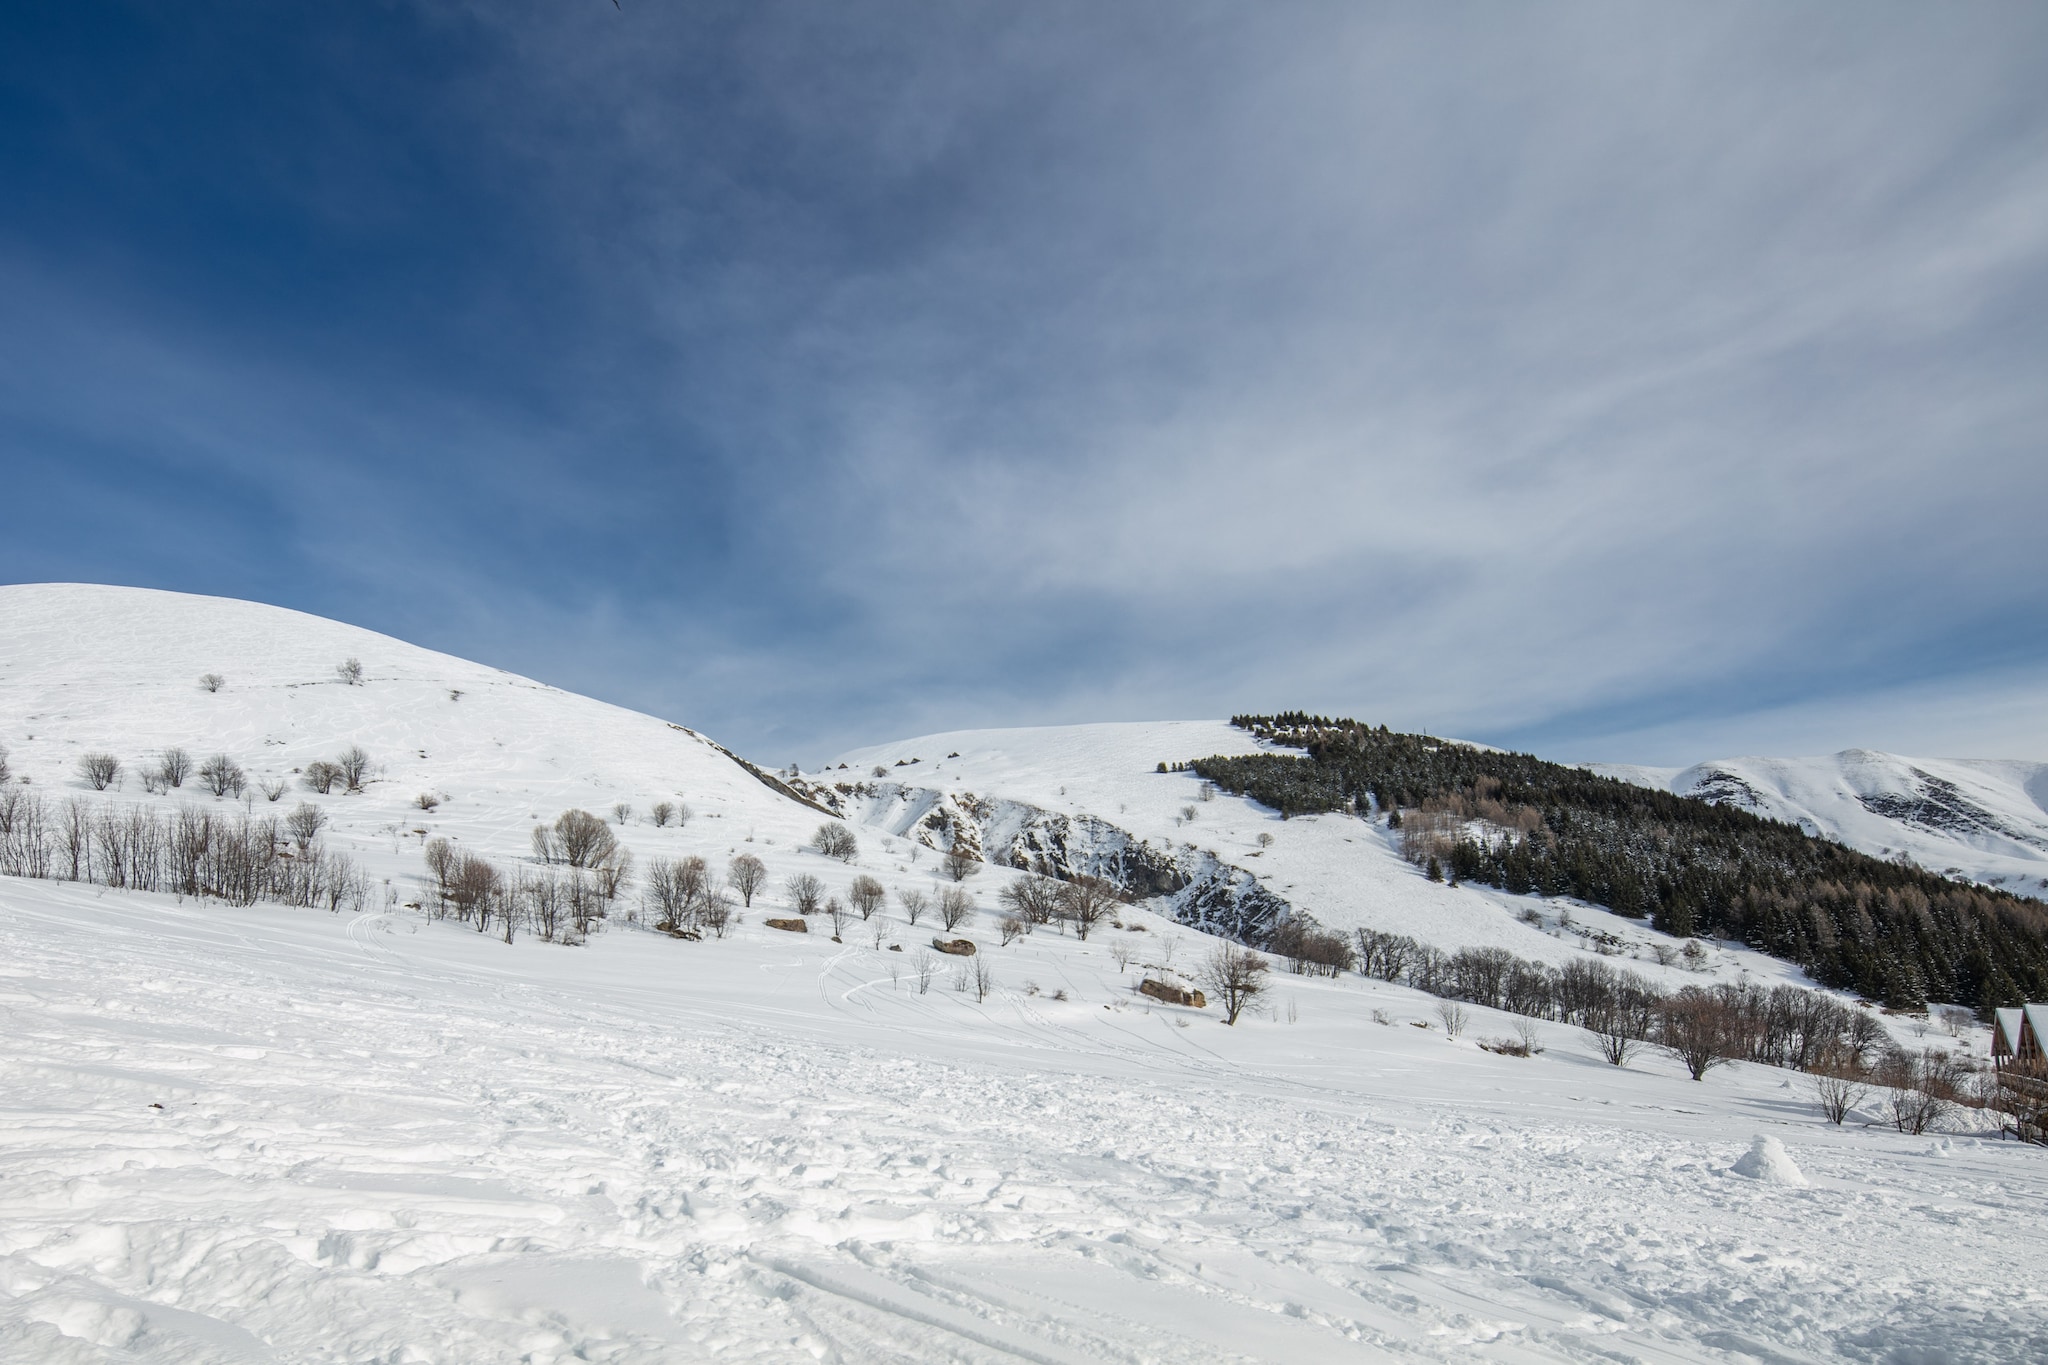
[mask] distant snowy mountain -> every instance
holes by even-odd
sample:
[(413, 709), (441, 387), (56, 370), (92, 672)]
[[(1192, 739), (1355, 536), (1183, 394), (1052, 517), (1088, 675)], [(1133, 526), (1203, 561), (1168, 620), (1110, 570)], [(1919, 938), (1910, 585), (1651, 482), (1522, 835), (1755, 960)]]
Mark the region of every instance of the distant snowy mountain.
[(1672, 769), (1606, 764), (1586, 765), (1601, 774), (1718, 803), (1730, 803), (1880, 857), (1904, 857), (1932, 871), (2048, 900), (2048, 763), (1992, 760), (1920, 759), (1852, 748), (1827, 756), (1800, 758), (1737, 758)]

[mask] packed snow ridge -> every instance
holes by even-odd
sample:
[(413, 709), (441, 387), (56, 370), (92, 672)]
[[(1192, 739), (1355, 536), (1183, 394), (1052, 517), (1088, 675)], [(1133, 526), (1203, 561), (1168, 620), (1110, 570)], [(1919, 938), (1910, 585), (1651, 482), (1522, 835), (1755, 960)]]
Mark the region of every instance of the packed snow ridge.
[[(2041, 1153), (1960, 1131), (1932, 1137), (1822, 1120), (1801, 1075), (1739, 1063), (1695, 1083), (1664, 1057), (1607, 1066), (1574, 1027), (1538, 1024), (1529, 1057), (1482, 1048), (1525, 1022), (1478, 1007), (1452, 1038), (1435, 999), (1382, 981), (1281, 976), (1237, 1025), (1135, 993), (1142, 979), (1179, 980), (1220, 942), (1183, 923), (1229, 904), (1553, 961), (1622, 959), (1653, 980), (1796, 980), (1783, 964), (1722, 944), (1691, 969), (1660, 965), (1651, 931), (1593, 910), (1424, 881), (1369, 823), (1331, 815), (1286, 821), (1156, 765), (1247, 745), (1211, 722), (942, 735), (848, 755), (846, 768), (770, 782), (691, 730), (353, 628), (249, 603), (107, 588), (0, 587), (0, 732), (18, 789), (56, 809), (268, 812), (310, 803), (369, 880), (360, 914), (117, 891), (83, 882), (0, 876), (0, 1360), (28, 1362), (967, 1361), (1717, 1360), (2008, 1361), (2032, 1358), (2048, 1329), (2048, 1296), (2008, 1270), (2043, 1258)], [(598, 813), (638, 860), (761, 858), (769, 881), (723, 937), (657, 934), (625, 896), (583, 946), (491, 937), (433, 915), (423, 849), (435, 839), (536, 876), (529, 831), (572, 808)], [(1000, 943), (991, 909), (1023, 872), (992, 859), (955, 884), (940, 853), (970, 832), (986, 854), (1018, 851), (1150, 891), (1083, 941), (1052, 926)], [(251, 777), (240, 797), (142, 788), (136, 775), (169, 748), (229, 756)], [(972, 959), (938, 958), (901, 896), (961, 886), (978, 898)], [(871, 918), (783, 933), (792, 877), (844, 900), (862, 876), (891, 892)], [(372, 761), (359, 790), (310, 791), (305, 772), (354, 744)], [(812, 848), (825, 793), (858, 840), (846, 862)], [(101, 792), (76, 775), (86, 753), (115, 755), (124, 774)]]

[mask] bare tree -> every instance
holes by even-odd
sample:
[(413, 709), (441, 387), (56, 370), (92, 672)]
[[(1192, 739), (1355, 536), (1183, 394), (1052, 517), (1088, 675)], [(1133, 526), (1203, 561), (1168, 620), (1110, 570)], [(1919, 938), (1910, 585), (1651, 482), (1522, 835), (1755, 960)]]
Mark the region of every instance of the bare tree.
[(686, 827), (694, 816), (694, 810), (685, 802), (679, 801), (675, 804), (674, 813), (674, 821), (678, 828)]
[(845, 907), (837, 897), (831, 897), (825, 902), (824, 910), (832, 925), (832, 936), (835, 941), (840, 940), (844, 929), (847, 912)]
[(348, 791), (361, 790), (371, 762), (369, 755), (359, 745), (351, 745), (338, 756), (335, 766)]
[(929, 904), (929, 895), (922, 890), (915, 888), (899, 888), (896, 895), (904, 909), (909, 925), (915, 927)]
[(622, 890), (632, 882), (634, 859), (631, 849), (616, 845), (610, 853), (592, 867), (598, 894), (607, 902), (615, 901)]
[[(284, 818), (285, 829), (299, 850), (300, 856), (304, 857), (327, 823), (327, 816), (318, 806), (302, 801)], [(428, 846), (429, 865), (434, 863), (435, 856), (432, 850), (437, 846), (447, 851), (450, 847), (445, 840), (438, 840)]]
[(284, 777), (272, 775), (261, 780), (260, 788), (267, 801), (273, 803), (278, 802), (289, 789), (289, 783)]
[(1687, 987), (1663, 1002), (1658, 1033), (1658, 1045), (1664, 1052), (1684, 1065), (1693, 1080), (1702, 1081), (1707, 1071), (1731, 1061), (1738, 1051), (1737, 1024), (1726, 1002), (1699, 987)]
[(677, 875), (677, 864), (671, 859), (656, 858), (650, 861), (643, 883), (642, 906), (651, 914), (658, 929), (671, 930), (681, 927), (692, 908)]
[(1811, 1085), (1824, 1115), (1831, 1124), (1842, 1125), (1848, 1113), (1857, 1108), (1868, 1095), (1868, 1087), (1850, 1073), (1844, 1072), (1822, 1072), (1811, 1077)]
[(78, 769), (81, 776), (94, 790), (103, 791), (117, 782), (122, 766), (117, 756), (104, 753), (87, 753), (79, 760)]
[(200, 676), (199, 683), (202, 689), (210, 693), (218, 693), (224, 685), (226, 680), (220, 673), (210, 672)]
[(329, 794), (335, 786), (343, 780), (341, 771), (335, 764), (322, 760), (317, 760), (307, 765), (304, 771), (303, 779), (309, 788), (320, 794)]
[(819, 909), (824, 890), (823, 884), (814, 874), (802, 873), (789, 877), (785, 884), (792, 904), (801, 915), (809, 916)]
[(1017, 917), (1032, 925), (1048, 924), (1059, 914), (1061, 905), (1061, 889), (1058, 883), (1047, 877), (1027, 876), (1018, 879), (1003, 887), (998, 896), (1000, 903)]
[(617, 823), (622, 826), (629, 822), (633, 813), (633, 806), (629, 803), (622, 800), (613, 804), (612, 812)]
[(948, 886), (939, 893), (936, 908), (943, 927), (949, 932), (955, 930), (974, 915), (976, 908), (974, 897), (962, 888)]
[(843, 862), (850, 862), (858, 853), (858, 840), (845, 825), (837, 822), (828, 822), (819, 826), (813, 838), (813, 847), (824, 856), (836, 858)]
[(350, 657), (335, 666), (335, 674), (338, 680), (349, 686), (361, 686), (364, 680), (364, 669), (359, 659)]
[(978, 955), (969, 962), (970, 986), (974, 993), (977, 1003), (984, 1002), (994, 989), (995, 981), (992, 966), (986, 957)]
[(723, 938), (733, 919), (733, 910), (730, 893), (723, 887), (714, 885), (708, 888), (699, 900), (698, 922), (719, 938)]
[(179, 789), (192, 771), (193, 761), (190, 754), (181, 748), (173, 747), (164, 750), (157, 766), (157, 774), (165, 786)]
[(848, 893), (849, 902), (865, 923), (884, 905), (887, 891), (881, 882), (869, 875), (863, 874), (854, 878)]
[(965, 880), (982, 870), (983, 860), (964, 843), (956, 841), (942, 861), (942, 866), (947, 876), (957, 883)]
[(1085, 941), (1094, 925), (1110, 915), (1115, 907), (1121, 903), (1112, 884), (1103, 879), (1092, 877), (1080, 877), (1061, 886), (1059, 894), (1059, 912), (1063, 918), (1074, 924), (1078, 938)]
[(554, 824), (552, 843), (564, 861), (574, 868), (593, 867), (610, 856), (618, 843), (602, 819), (588, 812), (573, 808), (559, 816)]
[(1223, 943), (1211, 953), (1203, 968), (1201, 979), (1218, 998), (1225, 1011), (1225, 1024), (1234, 1025), (1243, 1009), (1267, 989), (1269, 964), (1260, 953), (1230, 943)]
[(198, 768), (198, 775), (209, 791), (217, 797), (241, 794), (246, 787), (246, 776), (242, 768), (226, 753), (219, 753), (212, 756)]
[(1467, 1011), (1455, 1001), (1443, 1000), (1438, 1003), (1435, 1013), (1443, 1025), (1447, 1037), (1453, 1040), (1457, 1039), (1467, 1027), (1470, 1017)]
[(999, 922), (998, 927), (1001, 945), (1007, 946), (1019, 937), (1029, 932), (1031, 926), (1028, 921), (1014, 914), (1007, 914)]
[(937, 957), (928, 951), (921, 951), (916, 962), (916, 974), (919, 995), (927, 994), (938, 970), (939, 964)]
[(0, 746), (0, 784), (4, 784), (11, 779), (11, 771), (8, 761), (8, 754), (4, 746)]
[(767, 871), (765, 864), (757, 857), (751, 854), (741, 854), (733, 859), (729, 866), (729, 879), (731, 887), (741, 896), (743, 905), (751, 909), (751, 897), (766, 883)]
[(1118, 966), (1120, 972), (1127, 970), (1136, 959), (1136, 953), (1133, 947), (1127, 943), (1119, 941), (1112, 943), (1109, 950), (1111, 958)]
[(659, 801), (654, 804), (650, 813), (654, 824), (658, 827), (664, 827), (668, 825), (673, 817), (675, 809), (673, 803), (666, 801)]

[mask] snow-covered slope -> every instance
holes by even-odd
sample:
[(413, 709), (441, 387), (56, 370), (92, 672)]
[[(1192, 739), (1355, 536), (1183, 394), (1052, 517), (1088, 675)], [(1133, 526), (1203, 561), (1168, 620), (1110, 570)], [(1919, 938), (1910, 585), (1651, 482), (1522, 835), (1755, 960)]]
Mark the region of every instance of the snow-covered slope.
[(1880, 857), (1905, 857), (1928, 869), (2037, 898), (2048, 898), (2048, 763), (1992, 760), (1919, 759), (1853, 748), (1823, 757), (1722, 759), (1676, 770), (1616, 765), (1587, 765), (1609, 776), (1711, 801), (1732, 803)]
[[(1529, 959), (1557, 964), (1594, 953), (1675, 988), (1715, 978), (1806, 982), (1796, 967), (1733, 944), (1712, 945), (1704, 972), (1657, 963), (1678, 945), (1646, 924), (1592, 908), (1506, 893), (1471, 883), (1453, 887), (1431, 882), (1401, 856), (1385, 824), (1334, 813), (1286, 819), (1248, 799), (1212, 792), (1192, 772), (1158, 772), (1159, 764), (1258, 751), (1258, 742), (1225, 721), (1108, 724), (952, 732), (855, 750), (801, 780), (803, 788), (852, 819), (944, 847), (950, 831), (964, 828), (997, 861), (1028, 861), (1068, 822), (1089, 831), (1072, 870), (1094, 872), (1096, 849), (1134, 844), (1146, 853), (1145, 864), (1165, 866), (1192, 880), (1188, 891), (1160, 903), (1167, 914), (1231, 931), (1253, 918), (1210, 901), (1189, 904), (1190, 897), (1239, 875), (1272, 900), (1278, 913), (1305, 913), (1324, 926), (1346, 932), (1359, 926), (1403, 934), (1447, 950), (1498, 945)], [(916, 814), (937, 809), (949, 817), (939, 830), (919, 825)]]
[[(92, 587), (0, 588), (0, 743), (45, 802), (241, 808), (197, 792), (89, 791), (73, 771), (87, 750), (142, 763), (172, 744), (277, 777), (359, 742), (378, 767), (362, 793), (247, 798), (254, 813), (314, 801), (381, 892), (362, 915), (194, 900), (0, 876), (0, 1360), (44, 1363), (760, 1361), (2020, 1360), (2048, 1333), (2048, 1299), (2003, 1277), (2048, 1253), (2039, 1153), (1960, 1132), (1933, 1138), (1821, 1122), (1802, 1076), (1739, 1063), (1694, 1083), (1661, 1057), (1608, 1067), (1572, 1027), (1535, 1024), (1539, 1056), (1481, 1051), (1519, 1021), (1472, 1006), (1466, 1034), (1447, 1038), (1434, 999), (1388, 983), (1286, 977), (1237, 1026), (1133, 993), (1142, 976), (1192, 968), (1215, 944), (1167, 915), (1208, 874), (1211, 910), (1268, 895), (1334, 925), (1377, 923), (1443, 944), (1498, 943), (1551, 961), (1585, 951), (1604, 919), (1488, 892), (1427, 884), (1361, 820), (1279, 820), (1155, 765), (1241, 744), (1225, 726), (1105, 727), (938, 737), (812, 779), (859, 823), (861, 852), (845, 865), (802, 847), (822, 817), (688, 730), (365, 632), (254, 605)], [(582, 948), (496, 939), (420, 913), (423, 837), (441, 834), (509, 866), (526, 855), (528, 827), (572, 805), (607, 813), (621, 800), (636, 810), (614, 829), (639, 857), (758, 853), (771, 883), (729, 936), (685, 943), (617, 919)], [(898, 902), (841, 935), (775, 931), (792, 874), (938, 890), (934, 810), (997, 853), (1033, 844), (1083, 870), (1117, 858), (1191, 880), (1082, 941), (1049, 927), (1005, 945), (979, 916), (972, 962), (936, 956)], [(1715, 973), (1783, 974), (1781, 964), (1717, 948)], [(965, 883), (987, 907), (1018, 870), (988, 865)], [(695, 808), (683, 828), (647, 823), (660, 798)], [(1648, 931), (1614, 920), (1612, 951), (1647, 950)], [(368, 677), (350, 688), (332, 670), (353, 655)], [(1636, 961), (1674, 984), (1701, 977)]]
[[(242, 804), (257, 814), (275, 814), (308, 799), (329, 814), (333, 841), (365, 860), (380, 881), (406, 886), (418, 875), (423, 841), (443, 835), (495, 858), (524, 855), (531, 826), (574, 806), (607, 815), (619, 801), (633, 806), (627, 843), (643, 856), (763, 839), (799, 843), (818, 825), (818, 813), (771, 789), (717, 745), (683, 727), (340, 623), (255, 603), (145, 590), (81, 585), (0, 586), (0, 738), (15, 773), (48, 798), (106, 799), (169, 808), (206, 798), (195, 779), (176, 792), (145, 794), (139, 773), (169, 747), (184, 748), (198, 760), (225, 752), (253, 779)], [(293, 774), (353, 744), (370, 753), (373, 779), (357, 794), (314, 795)], [(76, 769), (87, 752), (109, 752), (125, 765), (118, 787), (102, 796), (87, 790)], [(700, 824), (656, 829), (646, 822), (653, 804), (687, 803)], [(364, 666), (361, 686), (344, 684), (335, 669), (352, 657)], [(264, 779), (285, 779), (290, 791), (273, 806), (258, 789)], [(216, 692), (199, 682), (209, 672), (226, 679)], [(441, 801), (430, 813), (416, 804), (423, 792)]]

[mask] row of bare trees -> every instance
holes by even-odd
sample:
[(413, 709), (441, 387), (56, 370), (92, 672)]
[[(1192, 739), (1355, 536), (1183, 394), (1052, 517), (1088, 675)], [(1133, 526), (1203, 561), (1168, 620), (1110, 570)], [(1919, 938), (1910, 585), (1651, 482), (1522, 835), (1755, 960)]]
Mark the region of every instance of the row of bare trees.
[[(181, 747), (168, 747), (151, 763), (137, 765), (135, 771), (146, 792), (159, 795), (182, 787), (194, 778), (215, 797), (242, 797), (253, 781), (247, 772), (227, 753), (217, 753), (196, 764), (192, 755)], [(333, 761), (319, 760), (307, 765), (303, 775), (308, 788), (326, 795), (339, 786), (350, 792), (361, 790), (372, 766), (369, 754), (358, 745), (350, 745)], [(118, 755), (91, 751), (78, 759), (77, 772), (82, 781), (97, 792), (119, 786), (126, 767)], [(255, 784), (269, 802), (279, 801), (289, 788), (288, 779), (274, 776), (256, 780)]]
[(508, 875), (487, 859), (455, 848), (447, 839), (435, 839), (426, 845), (426, 861), (435, 880), (432, 913), (436, 918), (452, 918), (511, 943), (520, 929), (548, 943), (581, 944), (607, 917), (618, 888), (587, 868), (572, 867), (562, 872), (521, 867)]
[[(170, 812), (73, 798), (55, 806), (16, 786), (0, 787), (0, 874), (88, 882), (115, 888), (217, 898), (240, 906), (262, 901), (340, 909), (360, 909), (368, 896), (368, 878), (348, 855), (323, 849), (317, 836), (324, 819), (314, 807), (303, 807), (282, 821), (274, 817), (227, 816), (202, 807), (180, 806)], [(317, 820), (310, 824), (301, 814), (309, 809)]]
[(1040, 876), (1027, 875), (1005, 886), (997, 897), (1007, 913), (1004, 922), (1005, 941), (1046, 925), (1072, 926), (1078, 938), (1085, 941), (1098, 924), (1112, 916), (1125, 900), (1116, 885), (1104, 879), (1084, 876), (1063, 882)]

